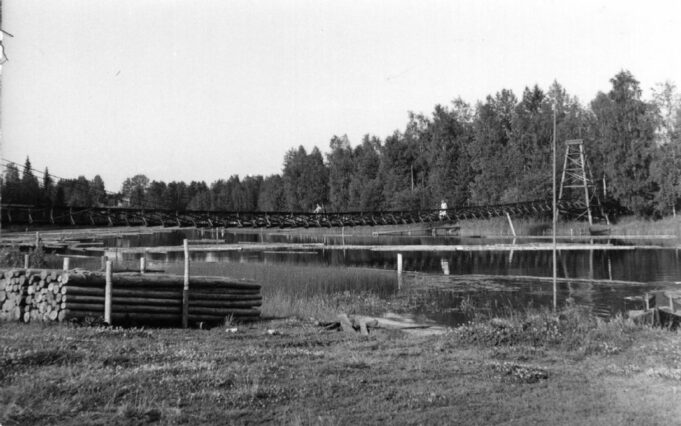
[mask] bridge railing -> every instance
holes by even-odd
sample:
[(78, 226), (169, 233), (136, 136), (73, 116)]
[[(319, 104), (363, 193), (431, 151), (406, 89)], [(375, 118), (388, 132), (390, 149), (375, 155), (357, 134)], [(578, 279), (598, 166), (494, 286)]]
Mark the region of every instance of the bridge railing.
[[(483, 219), (509, 214), (514, 217), (535, 216), (551, 216), (551, 200), (534, 200), (524, 202), (477, 206), (463, 206), (444, 209), (434, 209), (362, 212), (358, 211), (336, 212), (245, 212), (231, 211), (148, 209), (125, 207), (77, 207), (13, 205), (9, 204), (0, 206), (0, 219), (3, 225), (41, 225), (64, 226), (136, 226), (253, 227), (316, 227), (392, 225), (437, 222), (450, 222), (467, 219)], [(584, 206), (576, 202), (561, 201), (558, 206), (561, 213), (569, 216), (572, 212), (583, 211)]]

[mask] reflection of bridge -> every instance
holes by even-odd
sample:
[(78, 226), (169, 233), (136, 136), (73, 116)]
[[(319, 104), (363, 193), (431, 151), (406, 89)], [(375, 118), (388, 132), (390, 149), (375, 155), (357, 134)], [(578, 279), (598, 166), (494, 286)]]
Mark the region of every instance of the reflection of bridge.
[[(236, 227), (317, 227), (394, 225), (422, 223), (450, 223), (465, 219), (480, 219), (508, 215), (515, 217), (543, 216), (551, 217), (551, 200), (537, 200), (533, 201), (497, 205), (461, 207), (447, 209), (445, 218), (440, 219), (440, 209), (426, 210), (402, 211), (314, 213), (298, 212), (235, 212), (213, 211), (176, 211), (160, 209), (105, 207), (80, 208), (76, 207), (40, 207), (21, 205), (2, 205), (0, 214), (2, 225), (65, 226), (157, 226)], [(584, 203), (561, 201), (558, 205), (559, 212), (568, 217), (577, 217), (585, 208)]]

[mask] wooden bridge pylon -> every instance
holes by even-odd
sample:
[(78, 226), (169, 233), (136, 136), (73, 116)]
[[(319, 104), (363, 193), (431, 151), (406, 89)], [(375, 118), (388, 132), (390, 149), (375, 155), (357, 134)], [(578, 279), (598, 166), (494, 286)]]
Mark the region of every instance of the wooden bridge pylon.
[[(559, 203), (571, 202), (576, 218), (579, 219), (586, 216), (590, 225), (593, 225), (594, 211), (592, 210), (598, 208), (598, 213), (608, 222), (608, 218), (603, 209), (595, 187), (584, 149), (584, 144), (582, 139), (566, 140), (566, 148), (563, 168), (558, 198)], [(582, 205), (582, 201), (579, 199), (584, 199), (582, 208), (577, 207), (577, 211), (574, 211), (576, 207)]]

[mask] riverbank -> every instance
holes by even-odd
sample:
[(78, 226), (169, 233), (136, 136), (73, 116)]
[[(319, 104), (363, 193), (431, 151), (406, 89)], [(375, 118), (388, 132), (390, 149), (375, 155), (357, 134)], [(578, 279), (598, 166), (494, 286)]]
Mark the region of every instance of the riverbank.
[(674, 424), (681, 415), (677, 394), (681, 391), (681, 334), (639, 326), (619, 318), (605, 323), (581, 311), (569, 309), (556, 316), (549, 312), (519, 313), (500, 319), (481, 319), (438, 336), (414, 337), (398, 331), (375, 330), (368, 336), (325, 329), (311, 320), (274, 319), (248, 325), (232, 324), (210, 330), (118, 329), (0, 323), (0, 423), (4, 425), (25, 424), (217, 424), (277, 423), (294, 424), (414, 424), (419, 423), (490, 424)]

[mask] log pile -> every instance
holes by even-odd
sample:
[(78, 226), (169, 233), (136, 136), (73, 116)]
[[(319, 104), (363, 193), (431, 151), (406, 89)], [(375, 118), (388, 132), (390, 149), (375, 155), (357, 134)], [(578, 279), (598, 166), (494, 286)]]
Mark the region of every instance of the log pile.
[[(0, 271), (0, 320), (41, 321), (56, 321), (98, 319), (104, 315), (106, 277), (103, 273), (75, 270), (67, 272), (52, 270), (29, 270)], [(111, 321), (117, 325), (148, 325), (179, 326), (182, 320), (183, 276), (160, 274), (116, 273), (112, 279)], [(219, 323), (228, 318), (239, 321), (259, 319), (262, 300), (259, 285), (251, 281), (220, 277), (191, 277), (190, 281), (188, 319), (190, 323)]]

